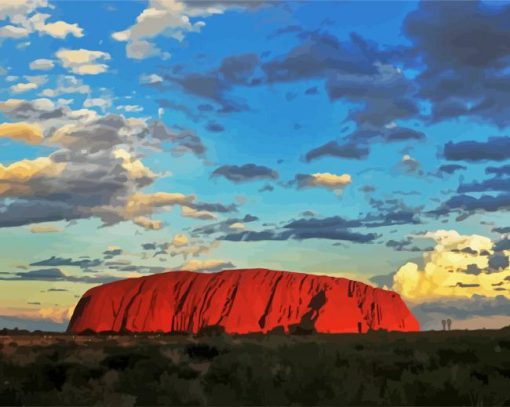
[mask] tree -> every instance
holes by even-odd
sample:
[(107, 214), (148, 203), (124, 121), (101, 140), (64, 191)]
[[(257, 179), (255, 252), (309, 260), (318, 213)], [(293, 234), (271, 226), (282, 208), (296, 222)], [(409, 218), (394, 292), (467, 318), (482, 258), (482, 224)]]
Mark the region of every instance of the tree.
[(441, 323), (442, 321), (443, 331), (446, 330), (446, 320), (442, 320)]
[(447, 322), (448, 329), (450, 332), (452, 323), (451, 319), (450, 320), (448, 317)]

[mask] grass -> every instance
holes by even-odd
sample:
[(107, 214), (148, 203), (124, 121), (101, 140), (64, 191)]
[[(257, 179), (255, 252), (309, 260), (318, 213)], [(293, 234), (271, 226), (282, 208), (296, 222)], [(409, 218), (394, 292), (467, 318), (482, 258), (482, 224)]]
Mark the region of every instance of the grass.
[(501, 330), (401, 333), (374, 332), (364, 335), (259, 335), (229, 336), (221, 333), (198, 336), (174, 335), (91, 335), (77, 336), (57, 334), (0, 331), (0, 405), (283, 405), (510, 405), (510, 328)]

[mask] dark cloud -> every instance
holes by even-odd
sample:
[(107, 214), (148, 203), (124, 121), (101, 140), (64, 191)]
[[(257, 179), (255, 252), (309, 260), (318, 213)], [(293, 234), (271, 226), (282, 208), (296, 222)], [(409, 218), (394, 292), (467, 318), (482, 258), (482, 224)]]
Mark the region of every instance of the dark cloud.
[(492, 231), (497, 233), (504, 234), (510, 233), (510, 227), (495, 227), (497, 228), (493, 228)]
[(377, 275), (369, 278), (370, 281), (374, 283), (379, 287), (382, 287), (386, 286), (391, 288), (393, 285), (393, 279), (396, 272), (392, 273), (383, 275)]
[(306, 89), (305, 94), (308, 95), (317, 95), (319, 92), (317, 87), (315, 86), (313, 87), (309, 87), (311, 88)]
[(267, 167), (254, 164), (245, 164), (241, 166), (233, 165), (225, 165), (218, 168), (211, 174), (211, 178), (223, 177), (235, 183), (238, 183), (256, 180), (267, 179), (277, 179), (279, 174), (275, 171)]
[(399, 251), (418, 252), (430, 251), (434, 248), (423, 248), (416, 246), (418, 245), (413, 245), (414, 241), (413, 237), (406, 237), (405, 239), (399, 240), (394, 240), (392, 239), (387, 241), (385, 245), (395, 250), (395, 251)]
[(460, 209), (465, 211), (470, 214), (479, 210), (483, 211), (494, 212), (502, 209), (506, 209), (510, 208), (510, 193), (503, 193), (495, 196), (489, 195), (483, 195), (477, 198), (467, 195), (456, 195), (447, 200), (438, 210), (430, 212), (437, 214), (448, 214), (450, 209)]
[(268, 184), (264, 185), (261, 189), (260, 187), (259, 192), (270, 192), (274, 191), (274, 187), (272, 185)]
[(460, 161), (460, 160), (473, 162), (487, 160), (500, 161), (505, 160), (510, 158), (510, 137), (490, 137), (487, 141), (483, 142), (475, 141), (462, 141), (457, 143), (449, 142), (444, 146), (444, 155), (446, 159), (453, 161)]
[(491, 179), (488, 179), (481, 182), (476, 182), (460, 184), (456, 192), (462, 193), (473, 192), (498, 191), (510, 191), (510, 178), (495, 178)]
[(510, 124), (510, 116), (507, 102), (510, 89), (510, 77), (506, 71), (510, 53), (510, 28), (507, 23), (510, 17), (510, 7), (506, 5), (495, 8), (479, 1), (470, 2), (421, 2), (416, 10), (408, 15), (404, 23), (403, 31), (412, 42), (411, 54), (418, 56), (417, 63), (426, 68), (417, 76), (416, 81), (420, 88), (420, 96), (431, 102), (430, 120), (435, 121), (463, 116), (471, 116), (503, 126)]
[(165, 99), (158, 99), (157, 101), (160, 107), (183, 113), (189, 118), (196, 123), (202, 116), (189, 107), (180, 103), (178, 103)]
[(48, 268), (46, 269), (38, 269), (25, 272), (19, 272), (7, 278), (0, 278), (0, 280), (9, 281), (60, 281), (77, 282), (93, 284), (101, 284), (117, 280), (117, 277), (105, 275), (89, 276), (70, 276), (65, 274), (58, 268)]
[(292, 221), (280, 228), (257, 231), (247, 231), (231, 233), (225, 235), (219, 238), (220, 240), (239, 241), (290, 240), (303, 240), (311, 238), (350, 241), (360, 243), (369, 243), (376, 239), (378, 235), (371, 233), (364, 234), (350, 230), (362, 226), (361, 221), (353, 220), (347, 220), (338, 216), (320, 219), (316, 218), (305, 218)]
[(294, 34), (303, 32), (303, 28), (301, 26), (297, 25), (288, 25), (290, 26), (283, 27), (276, 30), (268, 36), (268, 39), (272, 39), (286, 34)]
[(99, 259), (79, 259), (75, 260), (70, 258), (62, 258), (54, 256), (49, 258), (41, 261), (35, 262), (30, 264), (30, 266), (43, 266), (60, 267), (64, 266), (73, 267), (79, 267), (83, 269), (87, 268), (96, 267), (102, 264), (102, 261)]
[(317, 148), (313, 149), (306, 153), (305, 158), (306, 161), (309, 162), (319, 158), (327, 156), (339, 158), (358, 159), (363, 159), (367, 157), (369, 153), (368, 147), (352, 143), (340, 144), (335, 141), (331, 141)]
[(114, 248), (116, 249), (110, 249), (103, 252), (103, 254), (105, 257), (105, 258), (109, 259), (113, 257), (117, 256), (123, 253), (123, 250), (119, 248)]
[(465, 170), (468, 168), (464, 166), (456, 164), (449, 164), (445, 165), (441, 165), (439, 168), (439, 173), (443, 173), (452, 174), (456, 172), (456, 171)]
[(231, 225), (238, 223), (249, 223), (258, 221), (260, 219), (258, 217), (248, 214), (241, 218), (231, 218), (224, 221), (218, 222), (211, 224), (203, 226), (197, 227), (192, 230), (192, 234), (196, 236), (202, 235), (205, 236), (211, 235), (215, 233), (227, 233), (232, 232)]
[(211, 132), (222, 132), (226, 129), (221, 124), (214, 122), (209, 122), (206, 127), (207, 130)]
[(219, 67), (204, 73), (176, 74), (171, 72), (163, 75), (165, 80), (179, 85), (185, 91), (192, 94), (212, 101), (221, 106), (219, 112), (224, 113), (236, 112), (249, 109), (245, 104), (233, 100), (226, 95), (234, 85), (250, 85), (250, 80), (259, 62), (259, 57), (255, 54), (244, 54), (226, 57), (222, 62)]
[(176, 156), (181, 156), (187, 153), (191, 153), (202, 159), (206, 153), (206, 148), (200, 137), (195, 134), (192, 130), (186, 130), (172, 131), (166, 127), (162, 122), (154, 122), (151, 127), (154, 138), (162, 142), (168, 142), (172, 143), (170, 151)]
[(505, 166), (495, 167), (488, 167), (485, 169), (485, 173), (488, 174), (495, 174), (493, 175), (500, 177), (498, 176), (510, 175), (510, 165), (503, 165)]

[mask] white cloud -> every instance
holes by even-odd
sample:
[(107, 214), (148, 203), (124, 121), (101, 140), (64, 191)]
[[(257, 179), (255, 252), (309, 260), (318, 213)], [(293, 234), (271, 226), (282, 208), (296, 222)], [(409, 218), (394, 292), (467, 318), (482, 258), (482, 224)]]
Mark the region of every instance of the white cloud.
[(84, 102), (83, 106), (87, 108), (94, 107), (98, 107), (103, 111), (104, 111), (110, 107), (112, 103), (111, 99), (107, 98), (87, 98)]
[(172, 56), (167, 52), (163, 52), (157, 47), (153, 43), (143, 40), (138, 40), (129, 43), (126, 47), (126, 52), (128, 57), (130, 58), (139, 60), (149, 58), (147, 57), (160, 56), (163, 60), (167, 60)]
[(66, 22), (62, 21), (58, 21), (46, 24), (45, 21), (50, 16), (47, 14), (40, 14), (40, 20), (35, 26), (36, 30), (40, 33), (44, 33), (53, 37), (53, 38), (64, 39), (69, 35), (79, 38), (83, 37), (83, 29), (78, 26), (78, 24), (70, 24)]
[(25, 83), (20, 83), (13, 85), (9, 88), (11, 92), (16, 93), (21, 93), (36, 89), (38, 88), (38, 84), (31, 82), (27, 82)]
[(29, 30), (25, 28), (11, 25), (8, 25), (0, 27), (0, 37), (7, 38), (11, 38), (16, 39), (25, 37), (29, 34)]
[(49, 70), (53, 69), (54, 65), (53, 61), (49, 59), (36, 59), (29, 64), (30, 69), (33, 70)]
[(80, 38), (83, 37), (83, 29), (75, 23), (73, 24), (60, 20), (47, 23), (46, 21), (52, 15), (38, 12), (36, 11), (41, 8), (48, 8), (50, 4), (45, 0), (3, 0), (0, 3), (0, 20), (8, 20), (11, 24), (4, 25), (0, 29), (0, 37), (16, 39), (26, 37), (32, 33), (37, 33), (40, 35), (48, 35), (54, 38), (63, 39), (70, 35)]
[(82, 94), (87, 94), (92, 91), (88, 85), (84, 84), (82, 80), (72, 75), (60, 75), (57, 80), (57, 84), (54, 88), (48, 89), (44, 89), (40, 94), (41, 96), (50, 97), (55, 97), (64, 94), (71, 94), (75, 93)]
[(76, 74), (83, 75), (87, 74), (92, 75), (103, 73), (107, 71), (108, 65), (101, 63), (111, 59), (110, 54), (105, 52), (82, 49), (75, 50), (65, 49), (60, 49), (56, 54), (62, 65), (65, 68)]
[(151, 0), (147, 8), (142, 11), (136, 19), (135, 24), (125, 30), (113, 33), (112, 38), (117, 41), (123, 42), (127, 42), (126, 48), (128, 57), (132, 58), (141, 59), (151, 56), (162, 55), (166, 55), (154, 51), (158, 49), (150, 40), (160, 35), (173, 38), (178, 41), (182, 41), (187, 33), (194, 32), (200, 32), (205, 25), (205, 22), (200, 20), (192, 23), (191, 18), (202, 18), (217, 14), (221, 14), (229, 7), (239, 7), (239, 5), (229, 6), (225, 4), (221, 5), (211, 5), (206, 2), (195, 3), (178, 0)]
[(142, 107), (138, 105), (119, 105), (118, 107), (117, 105), (117, 110), (122, 110), (126, 112), (139, 112), (143, 111), (143, 107)]
[(140, 83), (145, 84), (154, 84), (159, 83), (163, 81), (163, 79), (160, 75), (154, 74), (150, 74), (148, 75), (141, 75), (140, 79)]
[[(510, 267), (501, 267), (495, 270), (490, 267), (489, 259), (494, 252), (494, 244), (489, 238), (478, 235), (461, 235), (457, 232), (452, 230), (439, 230), (434, 232), (428, 232), (422, 237), (436, 240), (436, 245), (434, 250), (423, 254), (424, 265), (422, 268), (413, 262), (408, 262), (398, 270), (394, 277), (393, 288), (403, 296), (413, 302), (417, 303), (439, 298), (468, 298), (476, 294), (492, 298), (501, 295), (510, 298), (509, 290), (501, 291), (497, 289), (502, 285), (506, 286), (510, 281)], [(508, 257), (510, 251), (504, 251), (498, 255)]]

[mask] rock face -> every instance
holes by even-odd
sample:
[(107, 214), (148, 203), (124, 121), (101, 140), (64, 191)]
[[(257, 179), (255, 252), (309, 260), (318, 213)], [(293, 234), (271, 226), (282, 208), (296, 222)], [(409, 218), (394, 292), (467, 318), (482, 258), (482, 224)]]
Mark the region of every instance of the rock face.
[(77, 333), (86, 331), (101, 332), (187, 332), (196, 333), (205, 328), (218, 327), (228, 333), (268, 332), (277, 329), (287, 332), (314, 331), (328, 333), (366, 332), (370, 330), (409, 331), (419, 331), (419, 325), (398, 294), (361, 283), (342, 278), (262, 269), (243, 269), (239, 270), (228, 270), (218, 273), (170, 272), (113, 282), (88, 290), (79, 301), (69, 324), (68, 332)]

